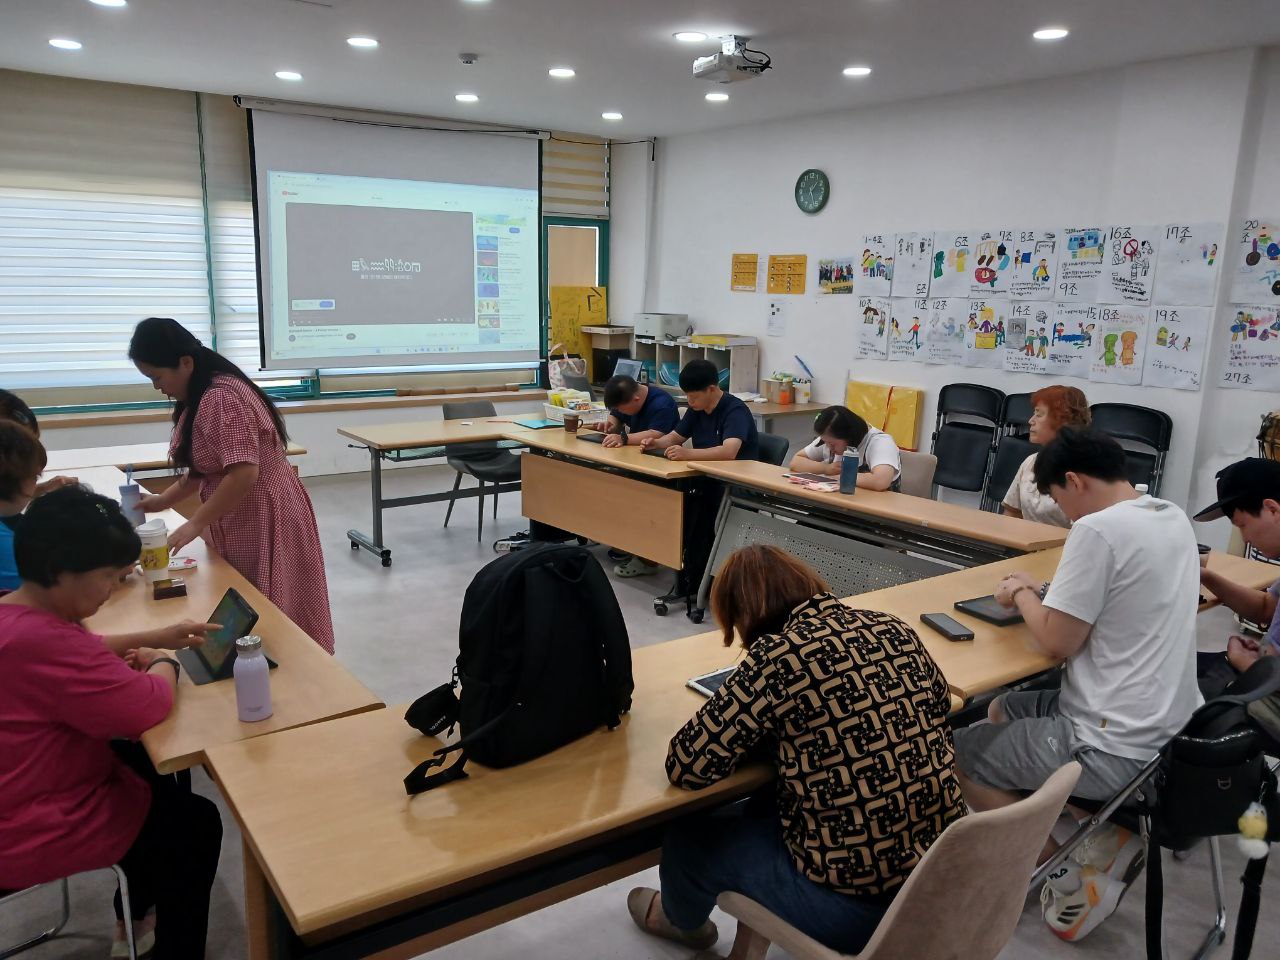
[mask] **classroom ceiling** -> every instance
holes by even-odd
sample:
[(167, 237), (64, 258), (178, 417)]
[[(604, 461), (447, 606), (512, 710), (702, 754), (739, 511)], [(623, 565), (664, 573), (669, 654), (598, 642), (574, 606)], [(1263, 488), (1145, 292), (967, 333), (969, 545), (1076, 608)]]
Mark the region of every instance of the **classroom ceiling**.
[[(967, 0), (518, 0), (133, 0), (113, 8), (98, 4), (121, 0), (0, 0), (0, 65), (12, 69), (229, 94), (242, 94), (592, 133), (620, 139), (691, 132), (1103, 69), (1137, 61), (1280, 42), (1279, 0)], [(692, 59), (718, 50), (715, 36), (743, 34), (773, 59), (773, 69), (759, 78), (720, 87), (691, 78)], [(1066, 26), (1069, 37), (1049, 44), (1031, 39), (1032, 31), (1045, 26)], [(677, 43), (672, 34), (684, 30), (703, 31), (711, 38), (702, 43)], [(345, 40), (356, 35), (377, 38), (377, 50), (354, 49)], [(49, 46), (51, 37), (78, 40), (83, 48), (69, 52)], [(841, 70), (856, 64), (873, 68), (866, 78), (845, 78)], [(554, 80), (546, 72), (557, 65), (576, 69), (573, 79)], [(298, 83), (275, 78), (280, 69), (302, 73)], [(704, 93), (727, 91), (728, 102), (708, 103)], [(457, 92), (479, 95), (473, 104), (455, 102)], [(602, 120), (605, 110), (623, 113), (622, 121)], [(478, 55), (471, 66), (458, 61), (464, 52)]]

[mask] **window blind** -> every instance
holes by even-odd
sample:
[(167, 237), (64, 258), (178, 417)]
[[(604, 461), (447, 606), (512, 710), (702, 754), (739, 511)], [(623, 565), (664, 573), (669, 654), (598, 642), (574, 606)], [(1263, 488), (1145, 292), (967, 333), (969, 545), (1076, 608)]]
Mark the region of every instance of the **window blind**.
[(543, 144), (542, 189), (542, 211), (544, 215), (587, 217), (605, 219), (609, 218), (609, 144), (605, 142), (574, 134), (556, 133)]
[(195, 95), (189, 93), (0, 70), (0, 256), (0, 385), (11, 388), (129, 383), (140, 379), (126, 355), (129, 336), (140, 317), (174, 316), (207, 344), (212, 336)]

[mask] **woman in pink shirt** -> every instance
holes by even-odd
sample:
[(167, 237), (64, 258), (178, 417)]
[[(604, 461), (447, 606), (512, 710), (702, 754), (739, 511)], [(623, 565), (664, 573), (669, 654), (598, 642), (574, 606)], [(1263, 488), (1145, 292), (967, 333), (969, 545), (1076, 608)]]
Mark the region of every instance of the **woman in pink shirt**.
[(23, 585), (0, 598), (0, 789), (0, 889), (19, 889), (119, 863), (128, 875), (134, 916), (139, 919), (156, 906), (155, 960), (203, 958), (211, 887), (220, 853), (221, 823), (216, 807), (206, 798), (176, 789), (154, 790), (130, 769), (111, 746), (112, 739), (135, 740), (169, 714), (176, 696), (178, 664), (166, 650), (201, 642), (206, 625), (189, 623), (124, 636), (100, 637), (83, 628), (82, 621), (95, 613), (132, 569), (140, 551), (140, 540), (114, 501), (72, 485), (37, 499), (27, 510), (15, 539), (15, 559)]

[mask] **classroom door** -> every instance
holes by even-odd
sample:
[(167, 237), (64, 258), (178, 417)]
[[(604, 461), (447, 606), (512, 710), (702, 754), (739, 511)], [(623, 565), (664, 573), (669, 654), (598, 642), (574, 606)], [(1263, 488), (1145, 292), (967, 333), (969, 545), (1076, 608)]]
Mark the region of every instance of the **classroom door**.
[(544, 329), (549, 329), (550, 313), (550, 289), (554, 286), (608, 286), (608, 221), (581, 218), (545, 217), (544, 222), (543, 302)]

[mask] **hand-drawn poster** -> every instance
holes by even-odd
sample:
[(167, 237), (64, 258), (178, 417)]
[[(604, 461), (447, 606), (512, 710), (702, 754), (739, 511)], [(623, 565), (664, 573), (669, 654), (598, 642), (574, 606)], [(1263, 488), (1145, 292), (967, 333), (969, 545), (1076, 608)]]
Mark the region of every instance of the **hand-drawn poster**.
[(855, 260), (852, 256), (818, 259), (818, 295), (837, 294), (852, 294), (854, 278), (856, 274)]
[(1200, 390), (1202, 370), (1209, 329), (1211, 310), (1205, 307), (1160, 306), (1152, 308), (1142, 385), (1189, 390)]
[(1160, 226), (1112, 226), (1109, 232), (1106, 265), (1100, 298), (1103, 303), (1150, 304), (1156, 273), (1157, 249), (1163, 230)]
[(1209, 306), (1213, 305), (1219, 265), (1222, 260), (1223, 227), (1221, 223), (1166, 224), (1159, 248), (1156, 284), (1154, 298), (1158, 303), (1174, 306)]
[(1273, 305), (1234, 305), (1224, 310), (1224, 321), (1218, 325), (1218, 336), (1228, 336), (1226, 360), (1217, 385), (1226, 388), (1272, 391), (1280, 391), (1280, 308)]
[(972, 277), (969, 293), (971, 297), (978, 298), (1008, 293), (1012, 273), (1013, 249), (1016, 232), (1010, 228), (986, 231), (980, 231), (974, 239)]
[(1049, 352), (1053, 326), (1049, 312), (1053, 305), (1022, 301), (1010, 304), (1006, 333), (1003, 369), (1009, 372), (1044, 374), (1049, 371)]
[(1056, 304), (1051, 306), (1052, 324), (1049, 329), (1048, 363), (1046, 373), (1052, 376), (1069, 376), (1088, 379), (1094, 339), (1099, 321), (1100, 307), (1092, 304)]
[(1246, 220), (1236, 237), (1228, 263), (1233, 275), (1229, 302), (1244, 304), (1264, 304), (1280, 302), (1280, 218), (1255, 218)]
[(926, 233), (910, 232), (895, 235), (892, 292), (893, 297), (916, 299), (926, 298), (929, 294), (933, 257), (933, 235)]
[(1109, 230), (1104, 227), (1068, 227), (1063, 230), (1060, 238), (1058, 272), (1055, 284), (1055, 301), (1096, 303), (1099, 298), (1105, 254)]
[(940, 232), (934, 234), (933, 249), (933, 263), (930, 282), (930, 298), (940, 298), (969, 297), (971, 292), (972, 274), (975, 259), (971, 242), (973, 234), (965, 232)]
[(1146, 336), (1150, 312), (1149, 307), (1101, 305), (1097, 329), (1093, 336), (1093, 351), (1089, 374), (1091, 381), (1136, 385), (1141, 382), (1146, 346)]
[(1006, 334), (1006, 315), (1009, 305), (1007, 301), (991, 299), (968, 300), (968, 312), (965, 319), (964, 340), (964, 366), (998, 369), (1002, 368)]
[(869, 297), (860, 297), (858, 303), (858, 309), (855, 319), (857, 354), (858, 358), (870, 358), (887, 359), (888, 326), (890, 319), (890, 302), (887, 298)]
[(927, 363), (960, 365), (964, 364), (964, 338), (969, 302), (967, 298), (930, 298), (929, 303), (929, 318), (924, 349), (924, 358)]
[(731, 256), (731, 290), (738, 292), (755, 292), (758, 288), (758, 272), (759, 254), (736, 253)]
[(859, 262), (859, 270), (855, 284), (858, 295), (886, 297), (890, 295), (894, 270), (894, 237), (890, 234), (865, 234), (863, 238), (863, 247)]
[(891, 308), (891, 317), (888, 341), (888, 360), (895, 361), (923, 359), (922, 351), (929, 315), (929, 301), (923, 298), (893, 298)]
[(1050, 230), (1017, 230), (1011, 244), (1012, 252), (1008, 290), (1011, 297), (1016, 300), (1051, 300), (1054, 295), (1054, 279), (1058, 266), (1057, 243), (1057, 232)]

